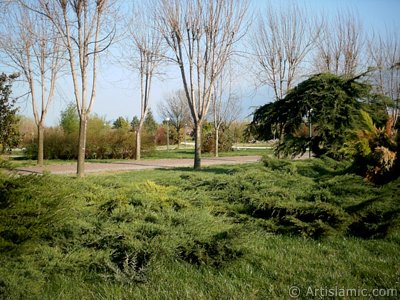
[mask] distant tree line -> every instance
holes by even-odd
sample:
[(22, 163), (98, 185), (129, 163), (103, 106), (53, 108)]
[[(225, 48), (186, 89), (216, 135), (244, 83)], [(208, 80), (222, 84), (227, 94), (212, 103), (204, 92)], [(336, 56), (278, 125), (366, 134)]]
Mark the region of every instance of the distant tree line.
[[(236, 112), (227, 109), (238, 108), (243, 97), (237, 87), (243, 79), (250, 80), (260, 87), (270, 87), (273, 95), (266, 103), (279, 102), (293, 94), (292, 90), (308, 78), (316, 79), (315, 74), (331, 74), (347, 80), (369, 71), (359, 82), (369, 84), (373, 97), (368, 100), (383, 108), (380, 113), (390, 116), (392, 129), (397, 128), (399, 113), (399, 32), (366, 34), (359, 19), (351, 11), (341, 11), (331, 18), (325, 15), (310, 18), (310, 12), (298, 4), (287, 7), (270, 4), (250, 22), (249, 1), (237, 0), (166, 1), (158, 0), (135, 6), (131, 9), (128, 3), (108, 0), (44, 1), (13, 0), (1, 2), (0, 48), (2, 63), (20, 73), (29, 93), (36, 129), (37, 161), (40, 166), (45, 156), (45, 119), (58, 89), (58, 79), (68, 74), (73, 86), (72, 97), (79, 121), (77, 135), (77, 175), (84, 176), (84, 161), (90, 148), (87, 129), (97, 92), (98, 63), (112, 48), (122, 50), (119, 59), (122, 66), (136, 73), (140, 83), (140, 99), (136, 99), (141, 114), (135, 119), (134, 158), (140, 159), (144, 124), (149, 111), (154, 78), (162, 76), (167, 67), (178, 71), (183, 89), (164, 103), (171, 109), (162, 108), (162, 118), (168, 119), (175, 132), (172, 137), (180, 143), (189, 125), (195, 145), (194, 168), (200, 168), (203, 139), (211, 140), (203, 134), (203, 130), (211, 123), (214, 154), (218, 156), (219, 143), (223, 140), (221, 130), (229, 127), (230, 120), (222, 115), (235, 116)], [(293, 124), (283, 124), (286, 112), (278, 111), (282, 115), (277, 122), (271, 125), (281, 141)], [(172, 110), (177, 103), (185, 109), (184, 116)], [(323, 139), (337, 139), (330, 135), (325, 132)], [(115, 126), (127, 126), (120, 118)], [(262, 109), (269, 110), (278, 108), (272, 104)], [(312, 119), (322, 112), (315, 110)], [(339, 83), (331, 79), (327, 84)]]

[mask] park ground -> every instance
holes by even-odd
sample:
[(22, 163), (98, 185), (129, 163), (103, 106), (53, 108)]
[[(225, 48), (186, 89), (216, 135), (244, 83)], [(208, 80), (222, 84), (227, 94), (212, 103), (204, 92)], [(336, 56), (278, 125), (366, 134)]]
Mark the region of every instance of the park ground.
[[(85, 173), (94, 173), (135, 170), (181, 167), (189, 167), (193, 166), (194, 149), (192, 144), (182, 145), (178, 149), (176, 145), (172, 145), (168, 151), (165, 146), (158, 147), (157, 150), (146, 155), (145, 158), (139, 161), (128, 159), (86, 159)], [(76, 174), (76, 161), (72, 160), (45, 160), (43, 166), (37, 166), (36, 161), (27, 158), (22, 151), (16, 151), (11, 155), (7, 161), (9, 167), (19, 174), (41, 174), (45, 173), (58, 174)], [(272, 155), (272, 150), (267, 145), (239, 144), (235, 146), (235, 151), (221, 152), (219, 157), (213, 157), (211, 153), (203, 153), (202, 166), (250, 163), (259, 161), (262, 155)]]
[[(349, 163), (340, 163), (327, 158), (306, 160), (277, 160), (264, 155), (262, 161), (237, 165), (229, 164), (206, 166), (199, 172), (187, 167), (133, 171), (106, 172), (88, 175), (85, 179), (45, 172), (42, 176), (0, 173), (0, 298), (13, 299), (287, 299), (297, 291), (300, 299), (321, 298), (324, 292), (337, 292), (354, 289), (372, 296), (378, 293), (386, 299), (399, 298), (400, 259), (399, 208), (400, 180), (381, 186), (375, 186), (349, 171)], [(17, 162), (16, 168), (28, 167), (29, 163)]]

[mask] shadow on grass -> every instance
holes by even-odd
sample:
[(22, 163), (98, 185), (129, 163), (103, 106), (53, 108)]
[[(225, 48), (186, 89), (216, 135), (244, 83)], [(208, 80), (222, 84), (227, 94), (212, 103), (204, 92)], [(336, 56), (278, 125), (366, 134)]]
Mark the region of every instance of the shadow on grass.
[(31, 157), (27, 156), (13, 156), (15, 157), (10, 157), (10, 160), (15, 161), (20, 161), (35, 160)]
[(199, 170), (195, 170), (191, 167), (182, 167), (164, 168), (160, 168), (156, 170), (163, 171), (167, 171), (169, 172), (174, 171), (181, 172), (202, 173), (209, 173), (219, 175), (226, 174), (224, 175), (229, 175), (237, 173), (239, 170), (235, 168), (230, 167), (216, 166), (212, 166), (208, 167), (204, 167)]
[(338, 165), (333, 167), (329, 166), (327, 166), (323, 161), (320, 163), (316, 163), (315, 161), (311, 161), (305, 165), (298, 165), (297, 168), (297, 172), (302, 176), (312, 178), (317, 178), (321, 179), (322, 178), (338, 176), (348, 174), (348, 173), (352, 173), (351, 171), (351, 167), (349, 166), (340, 166)]

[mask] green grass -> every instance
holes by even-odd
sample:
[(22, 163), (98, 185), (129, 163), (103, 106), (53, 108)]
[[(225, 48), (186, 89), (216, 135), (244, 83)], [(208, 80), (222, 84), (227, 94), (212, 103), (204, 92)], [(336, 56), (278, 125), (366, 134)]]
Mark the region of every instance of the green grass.
[[(186, 149), (182, 146), (181, 149), (157, 150), (145, 155), (143, 159), (147, 160), (156, 159), (193, 159), (194, 155), (194, 149)], [(220, 152), (219, 155), (221, 157), (238, 156), (246, 156), (259, 155), (272, 154), (272, 150), (252, 149), (246, 149), (242, 150), (225, 152)], [(22, 156), (19, 156), (14, 158), (10, 156), (7, 160), (9, 163), (8, 167), (14, 168), (31, 166), (35, 166), (37, 162), (36, 160), (28, 159)], [(74, 160), (44, 160), (44, 165), (61, 165), (74, 164), (77, 162)], [(86, 159), (86, 162), (91, 163), (105, 163), (120, 162), (125, 160), (117, 159)], [(213, 157), (213, 153), (203, 153), (201, 157)]]
[[(3, 157), (3, 161), (7, 162), (6, 168), (14, 168), (32, 166), (36, 166), (37, 164), (37, 160), (33, 160), (22, 156), (20, 157)], [(57, 160), (53, 159), (55, 160), (44, 160), (44, 165), (63, 165), (76, 164), (76, 160)], [(0, 168), (4, 167), (0, 165)]]
[(360, 177), (346, 173), (347, 165), (325, 160), (298, 161), (294, 162), (265, 159), (264, 163), (238, 166), (222, 166), (205, 168), (199, 172), (184, 168), (169, 170), (149, 170), (112, 174), (90, 175), (83, 179), (51, 175), (14, 177), (0, 174), (0, 298), (13, 299), (287, 299), (290, 286), (297, 286), (304, 291), (300, 299), (309, 299), (305, 292), (309, 286), (313, 288), (399, 288), (400, 269), (399, 200), (400, 180), (379, 188), (366, 183)]
[[(172, 149), (168, 151), (166, 150), (160, 150), (156, 151), (145, 157), (145, 159), (165, 159), (194, 158), (194, 149), (186, 149), (182, 148), (180, 149)], [(232, 151), (224, 152), (220, 152), (219, 155), (220, 157), (237, 156), (265, 155), (267, 152), (272, 154), (272, 150), (254, 149), (246, 149), (244, 150)], [(201, 157), (214, 157), (213, 153), (203, 153)]]

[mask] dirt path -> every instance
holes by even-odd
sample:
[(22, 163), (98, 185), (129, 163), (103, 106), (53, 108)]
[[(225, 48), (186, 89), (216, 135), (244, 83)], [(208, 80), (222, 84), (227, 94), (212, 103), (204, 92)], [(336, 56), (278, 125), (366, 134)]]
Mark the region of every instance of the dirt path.
[[(85, 165), (85, 173), (97, 173), (111, 171), (120, 171), (137, 170), (180, 167), (193, 167), (193, 159), (159, 159), (157, 160), (145, 160), (137, 161), (131, 160), (109, 163), (93, 163), (87, 162)], [(69, 164), (67, 165), (49, 165), (42, 167), (24, 167), (16, 168), (15, 171), (19, 174), (41, 174), (44, 172), (49, 172), (52, 174), (76, 174), (76, 164)], [(261, 160), (261, 156), (237, 156), (235, 157), (207, 158), (202, 158), (202, 166), (225, 165), (229, 164), (230, 165), (236, 164), (253, 163)]]

